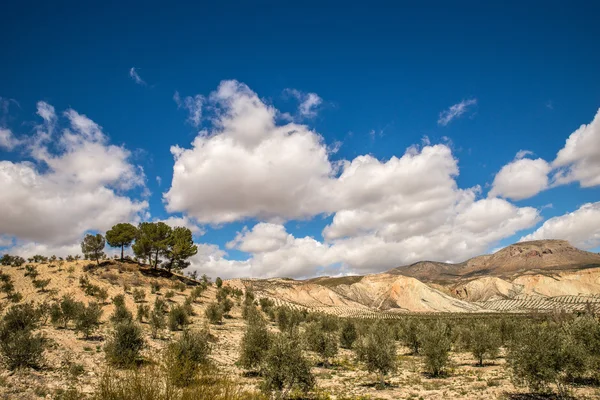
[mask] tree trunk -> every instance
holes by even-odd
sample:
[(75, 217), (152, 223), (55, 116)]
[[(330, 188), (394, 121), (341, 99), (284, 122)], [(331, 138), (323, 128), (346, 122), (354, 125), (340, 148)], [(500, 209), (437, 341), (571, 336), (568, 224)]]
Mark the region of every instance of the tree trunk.
[(123, 262), (124, 258), (124, 245), (122, 245), (121, 258), (121, 262)]

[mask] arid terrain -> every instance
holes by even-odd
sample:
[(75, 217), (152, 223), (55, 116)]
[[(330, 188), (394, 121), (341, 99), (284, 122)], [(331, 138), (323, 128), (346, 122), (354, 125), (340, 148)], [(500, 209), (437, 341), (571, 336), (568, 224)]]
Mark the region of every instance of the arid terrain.
[[(257, 299), (271, 298), (277, 306), (367, 320), (366, 326), (380, 319), (397, 319), (420, 313), (470, 316), (511, 313), (527, 318), (528, 313), (561, 309), (573, 311), (595, 308), (600, 301), (600, 255), (581, 251), (562, 241), (543, 241), (515, 244), (489, 256), (481, 256), (456, 265), (425, 262), (397, 268), (386, 273), (358, 277), (318, 278), (302, 281), (283, 279), (240, 279), (225, 281), (223, 286), (254, 292)], [(75, 388), (78, 398), (90, 397), (95, 391), (100, 378), (107, 370), (103, 348), (113, 328), (109, 320), (115, 306), (109, 300), (123, 293), (126, 307), (134, 312), (140, 304), (152, 305), (157, 297), (165, 298), (170, 305), (181, 304), (200, 281), (140, 266), (134, 262), (104, 261), (99, 266), (83, 261), (60, 261), (28, 264), (36, 269), (38, 277), (51, 280), (43, 291), (34, 287), (25, 267), (1, 267), (2, 273), (9, 275), (16, 291), (22, 295), (21, 303), (52, 303), (66, 295), (88, 304), (93, 297), (85, 293), (84, 286), (90, 285), (106, 290), (108, 296), (102, 303), (103, 312), (99, 329), (88, 338), (71, 328), (57, 327), (46, 321), (39, 329), (50, 341), (42, 369), (0, 370), (0, 398), (12, 399), (59, 398), (70, 388)], [(451, 351), (447, 375), (433, 378), (424, 373), (423, 358), (400, 343), (397, 354), (398, 369), (388, 377), (386, 389), (376, 387), (377, 377), (360, 366), (351, 350), (341, 348), (326, 368), (315, 354), (308, 352), (319, 394), (333, 398), (392, 399), (478, 399), (515, 398), (528, 390), (512, 384), (502, 348), (499, 355), (482, 366), (476, 366), (476, 361), (470, 353), (462, 349)], [(242, 298), (234, 298), (233, 309), (221, 324), (210, 324), (205, 316), (206, 307), (215, 301), (218, 289), (211, 284), (193, 304), (189, 329), (208, 329), (214, 338), (211, 357), (217, 370), (251, 391), (257, 391), (260, 378), (244, 371), (238, 364), (240, 345), (247, 323), (242, 317)], [(152, 337), (148, 322), (142, 325), (147, 342), (143, 352), (144, 359), (153, 360), (178, 333), (163, 329), (156, 339)], [(592, 385), (573, 388), (573, 394), (579, 398), (600, 398), (600, 390)], [(3, 294), (0, 298), (0, 309), (4, 314), (11, 304)], [(274, 332), (278, 330), (276, 321), (269, 320), (268, 329)], [(134, 300), (133, 292), (144, 291), (144, 298)]]

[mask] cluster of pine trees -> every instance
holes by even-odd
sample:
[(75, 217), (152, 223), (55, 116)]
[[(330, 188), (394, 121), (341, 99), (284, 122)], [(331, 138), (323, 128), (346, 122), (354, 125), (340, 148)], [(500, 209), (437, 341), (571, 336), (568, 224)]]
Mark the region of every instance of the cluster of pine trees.
[[(198, 253), (197, 245), (194, 244), (191, 230), (186, 227), (177, 227), (173, 228), (162, 222), (142, 222), (137, 227), (128, 223), (119, 223), (106, 232), (106, 236), (99, 234), (87, 234), (81, 244), (82, 253), (87, 258), (97, 262), (105, 256), (104, 251), (105, 245), (121, 249), (121, 262), (124, 258), (124, 249), (130, 246), (139, 261), (150, 264), (154, 269), (160, 266), (170, 270), (180, 271), (190, 265), (188, 259)], [(165, 261), (161, 264), (163, 257)]]

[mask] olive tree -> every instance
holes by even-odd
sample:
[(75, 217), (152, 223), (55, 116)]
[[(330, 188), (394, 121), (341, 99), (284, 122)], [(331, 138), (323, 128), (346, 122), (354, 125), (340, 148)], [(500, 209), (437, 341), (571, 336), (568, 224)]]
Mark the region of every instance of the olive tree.
[(394, 332), (388, 324), (382, 321), (377, 321), (369, 330), (366, 335), (357, 340), (355, 344), (355, 349), (358, 360), (364, 363), (369, 372), (377, 372), (379, 377), (380, 384), (384, 385), (384, 378), (387, 374), (396, 370), (396, 345), (394, 337)]

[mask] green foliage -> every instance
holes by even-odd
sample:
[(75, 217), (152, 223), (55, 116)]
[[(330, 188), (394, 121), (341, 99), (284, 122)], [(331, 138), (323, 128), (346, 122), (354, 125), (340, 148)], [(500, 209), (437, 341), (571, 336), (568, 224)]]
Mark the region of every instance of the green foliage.
[(171, 290), (170, 290), (165, 293), (165, 298), (169, 300), (173, 298), (175, 296), (175, 292)]
[(525, 385), (535, 392), (547, 392), (551, 390), (550, 384), (556, 384), (561, 396), (566, 394), (571, 377), (579, 375), (585, 369), (586, 353), (585, 348), (579, 344), (569, 335), (556, 324), (548, 323), (540, 324), (525, 324), (508, 347), (507, 360), (512, 372), (515, 383)]
[(306, 325), (304, 336), (305, 342), (308, 349), (320, 355), (325, 365), (329, 365), (329, 359), (338, 354), (338, 340), (337, 335), (333, 332), (326, 331), (323, 327), (322, 323), (313, 322)]
[(163, 222), (143, 222), (138, 225), (138, 228), (135, 243), (132, 247), (135, 254), (140, 259), (149, 261), (152, 267), (158, 267), (159, 260), (159, 256), (165, 252), (169, 244), (172, 228)]
[(359, 338), (355, 343), (355, 348), (357, 359), (364, 363), (369, 372), (377, 372), (379, 376), (379, 380), (383, 384), (385, 375), (396, 370), (396, 344), (394, 338), (394, 333), (390, 326), (383, 321), (378, 321), (372, 325), (367, 334)]
[(46, 290), (46, 288), (49, 284), (51, 280), (50, 278), (46, 278), (48, 279), (33, 280), (33, 282), (32, 283), (35, 288), (40, 290), (41, 292), (45, 292)]
[(263, 377), (264, 377), (262, 388), (266, 393), (273, 393), (281, 398), (285, 398), (288, 393), (293, 390), (297, 390), (306, 393), (314, 387), (315, 383), (315, 379), (311, 372), (308, 360), (303, 356), (299, 339), (295, 333), (282, 333), (274, 336), (264, 361)]
[(185, 309), (182, 305), (174, 305), (169, 312), (168, 317), (168, 326), (171, 331), (174, 331), (182, 329), (190, 323), (188, 314)]
[(348, 319), (343, 323), (340, 334), (340, 347), (347, 349), (351, 349), (354, 343), (357, 339), (358, 335), (355, 325), (353, 321)]
[(132, 291), (132, 295), (135, 302), (138, 303), (144, 301), (146, 294), (145, 290), (144, 290), (140, 288), (137, 288)]
[(138, 304), (136, 318), (138, 322), (144, 322), (144, 320), (148, 320), (150, 317), (150, 309), (148, 305), (144, 304)]
[(421, 332), (422, 340), (422, 353), (425, 358), (425, 365), (428, 372), (435, 377), (440, 376), (444, 371), (449, 359), (449, 354), (451, 347), (450, 333), (447, 325), (440, 320), (436, 320), (431, 326), (429, 326)]
[(481, 321), (476, 321), (469, 331), (469, 344), (468, 348), (478, 362), (478, 366), (483, 366), (484, 359), (492, 359), (497, 357), (501, 343), (501, 337), (495, 326)]
[(64, 295), (59, 302), (55, 303), (51, 306), (50, 312), (51, 322), (55, 325), (60, 325), (64, 328), (68, 327), (69, 322), (75, 320), (78, 315), (84, 307), (83, 302), (75, 301), (71, 295)]
[(87, 307), (82, 307), (79, 311), (75, 319), (75, 330), (78, 332), (82, 332), (85, 336), (87, 338), (95, 331), (99, 328), (101, 323), (100, 319), (103, 313), (102, 307), (97, 303), (93, 302), (89, 303)]
[(137, 228), (131, 224), (127, 223), (120, 223), (113, 226), (112, 229), (106, 232), (106, 240), (109, 246), (114, 247), (121, 247), (121, 261), (123, 261), (124, 248), (130, 246), (135, 238), (137, 234)]
[(111, 364), (120, 367), (126, 367), (133, 366), (139, 359), (141, 351), (145, 345), (145, 341), (143, 337), (141, 328), (136, 324), (130, 321), (117, 324), (112, 335), (105, 346), (105, 353), (107, 361)]
[(271, 343), (271, 337), (264, 320), (256, 308), (252, 306), (247, 306), (248, 310), (247, 318), (248, 324), (241, 342), (239, 363), (242, 368), (249, 369), (257, 369), (262, 365)]
[(223, 315), (223, 311), (221, 306), (217, 303), (212, 303), (210, 304), (209, 304), (205, 311), (205, 315), (211, 324), (220, 324), (222, 321)]
[(100, 234), (93, 235), (87, 234), (82, 241), (81, 246), (82, 252), (87, 259), (95, 260), (97, 264), (99, 264), (99, 260), (105, 256), (103, 250), (105, 246), (105, 238)]
[(36, 267), (31, 265), (26, 265), (25, 267), (25, 271), (24, 276), (29, 277), (33, 280), (35, 280), (39, 274)]
[(157, 337), (159, 332), (165, 328), (166, 324), (164, 312), (164, 300), (157, 298), (154, 304), (154, 306), (149, 318), (149, 322), (151, 329), (151, 334), (153, 338)]
[(414, 319), (410, 319), (402, 326), (401, 337), (403, 342), (411, 351), (413, 355), (419, 354), (422, 344), (422, 334), (425, 329), (421, 322)]
[(133, 315), (125, 305), (125, 300), (124, 295), (120, 294), (113, 297), (113, 303), (115, 307), (113, 312), (110, 317), (111, 322), (114, 324), (128, 323), (133, 321)]
[(172, 380), (176, 386), (184, 387), (192, 384), (200, 367), (208, 365), (211, 348), (209, 342), (209, 333), (206, 331), (193, 331), (185, 330), (178, 339), (167, 346), (165, 357), (167, 370)]
[(216, 287), (220, 289), (222, 287), (223, 283), (222, 279), (219, 277), (217, 277), (215, 281), (215, 283)]
[(35, 308), (30, 304), (24, 304), (11, 307), (0, 322), (0, 355), (8, 368), (12, 370), (23, 367), (39, 368), (43, 361), (43, 352), (46, 344), (46, 340), (44, 336), (38, 333), (33, 333), (33, 330), (37, 328), (39, 320), (39, 314)]
[(169, 271), (173, 270), (180, 271), (190, 265), (186, 260), (196, 254), (198, 250), (196, 245), (194, 243), (191, 230), (186, 227), (177, 227), (172, 230), (169, 236), (166, 247), (163, 252), (168, 261), (166, 265)]

